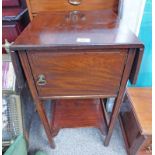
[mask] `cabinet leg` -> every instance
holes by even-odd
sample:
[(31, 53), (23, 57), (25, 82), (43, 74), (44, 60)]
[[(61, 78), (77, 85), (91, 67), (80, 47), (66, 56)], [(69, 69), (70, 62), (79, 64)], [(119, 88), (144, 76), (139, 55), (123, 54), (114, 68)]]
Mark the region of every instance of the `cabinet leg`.
[(114, 127), (120, 111), (121, 105), (123, 101), (124, 96), (126, 87), (125, 88), (125, 84), (123, 87), (121, 87), (120, 91), (115, 101), (112, 113), (110, 120), (108, 131), (107, 135), (105, 139), (104, 145), (107, 146), (109, 145), (109, 142), (111, 138)]
[(25, 75), (27, 80), (30, 91), (32, 95), (33, 99), (35, 103), (36, 108), (39, 115), (42, 123), (44, 127), (48, 140), (49, 143), (52, 148), (55, 148), (55, 144), (53, 140), (52, 134), (51, 134), (53, 130), (52, 129), (49, 124), (44, 108), (42, 103), (38, 96), (38, 93), (35, 86), (34, 79), (33, 79), (31, 67), (30, 67), (27, 55), (25, 51), (22, 51), (18, 53), (22, 64), (22, 66), (24, 70)]
[(55, 144), (52, 136), (51, 129), (47, 118), (42, 102), (41, 104), (41, 100), (40, 102), (36, 104), (36, 107), (39, 115), (42, 123), (44, 127), (48, 140), (49, 144), (50, 144), (51, 148), (55, 148)]
[(116, 98), (114, 106), (110, 120), (109, 129), (108, 128), (108, 133), (105, 140), (104, 145), (107, 146), (109, 145), (110, 138), (111, 138), (115, 123), (116, 123), (116, 118), (117, 120), (118, 116), (120, 110), (121, 104), (123, 100), (124, 95), (126, 88), (127, 81), (129, 77), (131, 70), (135, 55), (135, 49), (132, 50), (132, 48), (128, 55), (126, 64), (124, 70), (124, 76), (122, 77), (121, 84), (117, 98)]
[(119, 111), (121, 104), (120, 100), (119, 102), (118, 99), (116, 99), (116, 101), (115, 105), (113, 109), (112, 115), (110, 121), (109, 127), (107, 135), (105, 139), (104, 145), (107, 146), (109, 145), (109, 142), (111, 138), (115, 123), (116, 123), (116, 119), (118, 118)]
[(52, 137), (53, 137), (57, 136), (60, 130), (61, 129), (56, 128), (58, 129), (54, 129), (54, 131), (52, 133)]

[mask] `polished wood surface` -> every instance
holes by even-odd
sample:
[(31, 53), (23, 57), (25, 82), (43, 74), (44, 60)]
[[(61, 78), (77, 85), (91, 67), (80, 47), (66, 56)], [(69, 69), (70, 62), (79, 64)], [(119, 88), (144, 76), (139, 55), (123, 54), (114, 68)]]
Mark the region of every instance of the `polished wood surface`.
[(133, 65), (129, 78), (129, 79), (132, 84), (136, 84), (137, 79), (140, 67), (143, 55), (144, 52), (144, 48), (139, 48), (141, 49), (135, 49), (139, 51), (137, 52), (136, 52)]
[(106, 147), (109, 143), (110, 139), (111, 138), (114, 127), (115, 124), (118, 117), (121, 106), (123, 99), (126, 88), (127, 83), (132, 67), (132, 65), (134, 61), (135, 54), (135, 50), (130, 49), (130, 53), (129, 51), (128, 57), (126, 61), (126, 64), (124, 68), (124, 72), (121, 80), (120, 87), (118, 94), (115, 100), (115, 103), (113, 108), (112, 113), (110, 120), (108, 133), (107, 135), (104, 143)]
[(26, 77), (29, 88), (32, 95), (33, 101), (34, 99), (35, 106), (40, 117), (42, 123), (44, 127), (48, 140), (49, 143), (52, 148), (55, 148), (55, 144), (52, 137), (52, 127), (50, 127), (47, 116), (46, 115), (44, 107), (41, 100), (38, 97), (37, 91), (35, 87), (35, 84), (33, 80), (33, 75), (31, 73), (31, 69), (28, 61), (27, 56), (25, 51), (19, 53), (20, 60), (22, 64), (23, 69)]
[[(100, 48), (129, 48), (127, 47), (134, 48), (143, 48), (143, 45), (137, 38), (126, 26), (127, 25), (122, 23), (112, 11), (108, 10), (101, 11), (82, 11), (78, 13), (71, 12), (65, 12), (43, 13), (38, 15), (34, 19), (17, 39), (11, 49), (27, 50), (31, 50), (36, 48), (39, 49), (45, 49), (54, 48), (59, 49), (57, 48), (63, 49), (68, 47), (68, 49), (73, 48), (78, 48), (82, 49), (91, 47), (91, 49)], [(70, 16), (71, 13), (75, 16), (76, 20)]]
[[(36, 86), (38, 91), (39, 97), (57, 98), (61, 98), (82, 97), (89, 98), (93, 96), (98, 97), (104, 97), (101, 95), (108, 96), (116, 96), (118, 92), (120, 83), (127, 55), (127, 50), (120, 49), (122, 50), (110, 50), (99, 50), (98, 51), (84, 50), (81, 53), (81, 50), (67, 51), (42, 51), (44, 52), (31, 51), (27, 52), (28, 56), (32, 70), (33, 75), (36, 82)], [(44, 85), (37, 85), (38, 76), (42, 74), (45, 76), (47, 83)]]
[(133, 106), (134, 113), (136, 113), (137, 120), (139, 123), (142, 133), (146, 135), (151, 135), (152, 133), (152, 89), (150, 88), (128, 88), (127, 93), (127, 94), (132, 106)]
[(102, 105), (100, 101), (100, 99), (69, 99), (65, 100), (56, 100), (54, 103), (54, 110), (52, 120), (52, 127), (56, 130), (58, 131), (63, 128), (68, 128), (87, 127), (94, 127), (98, 128), (101, 132), (101, 133), (105, 135), (107, 131), (107, 125), (105, 121), (105, 117), (102, 109)]
[(127, 152), (130, 155), (136, 155), (134, 154), (141, 155), (151, 155), (152, 153), (152, 102), (152, 97), (152, 93), (151, 88), (128, 88), (127, 91), (123, 104), (128, 107), (126, 111), (122, 111), (119, 118), (120, 118), (120, 122), (126, 146)]
[[(127, 142), (128, 146), (131, 146), (135, 138), (139, 133), (139, 127), (137, 123), (135, 118), (134, 113), (129, 105), (128, 112), (124, 113), (121, 113), (121, 120), (125, 134), (125, 135), (127, 138)], [(128, 104), (130, 104), (129, 102)]]
[(136, 48), (136, 53), (134, 61), (130, 75), (130, 80), (132, 84), (135, 84), (138, 74), (143, 53), (143, 45), (138, 39), (127, 27), (122, 21), (120, 21), (116, 14), (109, 10), (104, 10), (100, 11), (93, 11), (67, 12), (63, 12), (43, 13), (38, 15), (28, 26), (24, 31), (17, 39), (10, 49), (15, 50), (26, 50), (30, 51), (35, 50), (53, 50), (64, 49), (68, 50), (73, 49), (98, 49), (113, 48), (111, 49), (118, 48)]
[(81, 4), (79, 5), (73, 5), (69, 3), (69, 0), (58, 0), (54, 1), (48, 0), (27, 0), (27, 4), (29, 9), (29, 14), (32, 20), (35, 15), (42, 12), (60, 11), (66, 11), (66, 10), (70, 11), (79, 10), (99, 10), (110, 9), (115, 12), (117, 13), (119, 5), (119, 0), (90, 0), (81, 0)]
[[(102, 97), (105, 98), (115, 95), (116, 98), (114, 107), (110, 119), (106, 119), (108, 130), (104, 144), (106, 147), (109, 143), (119, 112), (125, 91), (127, 82), (130, 76), (135, 82), (136, 80), (141, 60), (138, 54), (143, 53), (143, 45), (132, 32), (130, 32), (119, 18), (110, 10), (103, 10), (101, 11), (78, 11), (64, 12), (42, 13), (34, 18), (34, 19), (25, 30), (18, 38), (12, 46), (11, 49), (17, 51), (20, 57), (25, 74), (40, 117), (44, 126), (49, 142), (54, 147), (53, 139), (51, 138), (57, 133), (52, 124), (50, 128), (42, 103), (43, 100), (55, 97), (55, 99), (67, 99), (71, 98), (74, 99), (86, 97), (87, 98), (98, 99)], [(67, 107), (62, 105), (55, 108), (58, 108), (62, 106), (65, 111), (67, 111)], [(74, 109), (74, 103), (70, 106)], [(105, 112), (104, 107), (101, 111)], [(60, 118), (56, 120), (60, 122)], [(91, 106), (87, 105), (89, 109)]]

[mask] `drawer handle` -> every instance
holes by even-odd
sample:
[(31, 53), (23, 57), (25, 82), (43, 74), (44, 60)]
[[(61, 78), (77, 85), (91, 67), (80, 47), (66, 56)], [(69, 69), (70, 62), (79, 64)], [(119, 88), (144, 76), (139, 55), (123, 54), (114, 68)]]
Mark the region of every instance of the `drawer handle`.
[(73, 5), (80, 5), (81, 4), (81, 0), (69, 0), (69, 3)]
[(45, 80), (45, 75), (41, 74), (38, 76), (38, 78), (37, 85), (42, 86), (46, 85), (47, 83), (46, 78)]

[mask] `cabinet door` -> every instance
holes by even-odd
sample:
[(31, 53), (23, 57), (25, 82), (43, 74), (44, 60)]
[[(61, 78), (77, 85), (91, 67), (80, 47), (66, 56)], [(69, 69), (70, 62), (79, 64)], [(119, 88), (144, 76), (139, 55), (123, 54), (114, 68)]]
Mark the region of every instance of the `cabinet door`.
[(7, 7), (20, 6), (20, 0), (2, 0), (2, 5), (3, 7)]
[(127, 54), (127, 50), (123, 49), (122, 50), (118, 49), (117, 50), (113, 49), (106, 49), (108, 50), (93, 51), (89, 50), (81, 51), (80, 50), (74, 51), (44, 51), (39, 52), (35, 51), (31, 51), (27, 52), (30, 63), (38, 92), (40, 97), (54, 97), (70, 96), (82, 97), (80, 96), (86, 97), (93, 96), (97, 97), (102, 96), (116, 96), (119, 88), (124, 66), (126, 59)]

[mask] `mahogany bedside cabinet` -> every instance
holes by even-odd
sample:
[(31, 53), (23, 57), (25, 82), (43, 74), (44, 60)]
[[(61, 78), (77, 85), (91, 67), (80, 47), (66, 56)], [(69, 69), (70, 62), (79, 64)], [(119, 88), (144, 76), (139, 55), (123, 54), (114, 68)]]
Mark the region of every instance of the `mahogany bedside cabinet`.
[[(117, 119), (128, 79), (130, 79), (131, 83), (135, 83), (143, 54), (143, 45), (132, 32), (127, 29), (125, 24), (121, 21), (112, 9), (88, 10), (86, 11), (79, 9), (81, 11), (58, 11), (42, 12), (38, 13), (20, 36), (16, 39), (15, 43), (11, 46), (12, 55), (17, 55), (31, 92), (37, 110), (46, 132), (49, 142), (54, 149), (55, 146), (53, 138), (61, 128), (86, 127), (96, 127), (100, 129), (101, 133), (106, 134), (106, 138), (104, 143), (106, 147), (109, 143), (116, 120)], [(102, 99), (109, 97), (116, 97), (115, 104), (110, 119), (108, 118)], [(46, 115), (43, 104), (43, 100), (51, 99), (53, 104), (53, 116), (51, 121), (49, 122)]]
[(151, 155), (152, 153), (152, 89), (150, 88), (128, 88), (127, 91), (126, 95), (123, 102), (123, 105), (127, 107), (126, 111), (121, 110), (119, 119), (120, 121), (121, 126), (125, 142), (128, 155)]

